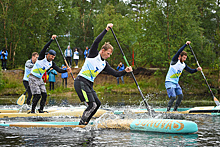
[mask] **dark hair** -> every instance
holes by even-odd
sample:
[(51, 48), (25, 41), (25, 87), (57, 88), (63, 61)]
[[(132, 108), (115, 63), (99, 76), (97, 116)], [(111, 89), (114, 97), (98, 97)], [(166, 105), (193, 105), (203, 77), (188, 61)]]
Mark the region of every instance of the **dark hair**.
[(185, 55), (186, 56), (187, 56), (187, 52), (183, 51), (180, 53), (180, 55), (181, 57)]

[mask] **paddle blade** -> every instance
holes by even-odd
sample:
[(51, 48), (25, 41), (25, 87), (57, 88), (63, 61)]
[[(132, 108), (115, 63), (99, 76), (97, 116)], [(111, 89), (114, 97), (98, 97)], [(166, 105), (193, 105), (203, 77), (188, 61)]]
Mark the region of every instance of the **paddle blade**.
[(217, 106), (219, 106), (220, 104), (217, 98), (215, 97), (214, 96), (214, 100)]
[(25, 100), (25, 95), (23, 94), (18, 98), (17, 103), (17, 104), (21, 106), (22, 105), (24, 104)]

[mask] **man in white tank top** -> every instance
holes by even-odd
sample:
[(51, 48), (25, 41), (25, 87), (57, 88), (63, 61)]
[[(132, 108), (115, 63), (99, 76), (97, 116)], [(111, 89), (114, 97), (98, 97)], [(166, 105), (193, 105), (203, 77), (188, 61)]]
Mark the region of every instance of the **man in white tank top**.
[(166, 76), (165, 85), (165, 86), (167, 90), (168, 98), (169, 96), (170, 100), (168, 103), (167, 111), (170, 111), (172, 105), (176, 98), (176, 96), (178, 96), (173, 111), (177, 111), (177, 109), (180, 104), (183, 97), (182, 89), (178, 83), (179, 81), (179, 77), (181, 76), (183, 69), (191, 73), (194, 73), (198, 71), (201, 71), (202, 69), (203, 68), (199, 67), (196, 69), (192, 69), (185, 64), (184, 62), (187, 58), (187, 53), (184, 51), (183, 51), (185, 47), (191, 43), (192, 42), (188, 41), (183, 45), (174, 56), (171, 61), (170, 66), (170, 67)]

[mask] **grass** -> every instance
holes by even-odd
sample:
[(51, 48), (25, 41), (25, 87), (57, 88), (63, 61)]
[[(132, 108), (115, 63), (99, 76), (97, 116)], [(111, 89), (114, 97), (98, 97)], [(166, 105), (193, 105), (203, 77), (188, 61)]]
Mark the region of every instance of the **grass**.
[[(106, 93), (111, 94), (122, 94), (126, 95), (133, 94), (139, 94), (138, 89), (131, 75), (127, 74), (124, 78), (125, 84), (121, 84), (117, 85), (116, 82), (116, 78), (112, 76), (104, 75), (104, 74), (97, 77), (97, 81), (95, 81), (94, 85), (94, 89), (99, 97), (105, 95)], [(136, 79), (141, 90), (144, 95), (150, 94), (161, 95), (166, 95), (166, 90), (164, 85), (165, 77), (164, 73), (158, 71), (154, 73), (154, 74), (150, 76), (144, 75), (135, 75)], [(208, 90), (207, 86), (201, 74), (200, 73), (190, 74), (186, 73), (188, 72), (183, 72), (183, 74), (180, 78), (180, 84), (183, 90), (184, 94), (205, 94), (209, 95), (210, 94)], [(2, 95), (15, 94), (22, 94), (25, 90), (22, 82), (20, 81), (23, 76), (22, 72), (18, 74), (12, 72), (7, 74), (2, 74), (2, 71), (0, 74), (0, 82), (4, 83), (0, 85), (3, 87), (1, 91)], [(216, 80), (218, 72), (214, 71), (209, 71), (205, 70), (204, 73), (208, 75), (208, 80), (216, 97), (218, 97), (218, 84), (217, 80)], [(61, 95), (67, 93), (72, 93), (68, 96), (76, 95), (74, 88), (64, 88), (57, 83), (54, 91), (47, 91), (52, 95)], [(49, 83), (45, 86), (49, 89)]]

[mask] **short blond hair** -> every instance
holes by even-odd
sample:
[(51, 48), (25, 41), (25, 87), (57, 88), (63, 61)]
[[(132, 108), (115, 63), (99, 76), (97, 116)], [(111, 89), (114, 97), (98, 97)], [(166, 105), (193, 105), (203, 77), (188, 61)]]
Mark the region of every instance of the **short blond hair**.
[(40, 55), (36, 52), (34, 52), (33, 51), (32, 56)]
[(109, 43), (111, 42), (105, 42), (105, 43), (102, 47), (101, 49), (104, 49), (106, 52), (109, 48), (110, 49), (113, 51), (113, 46)]

